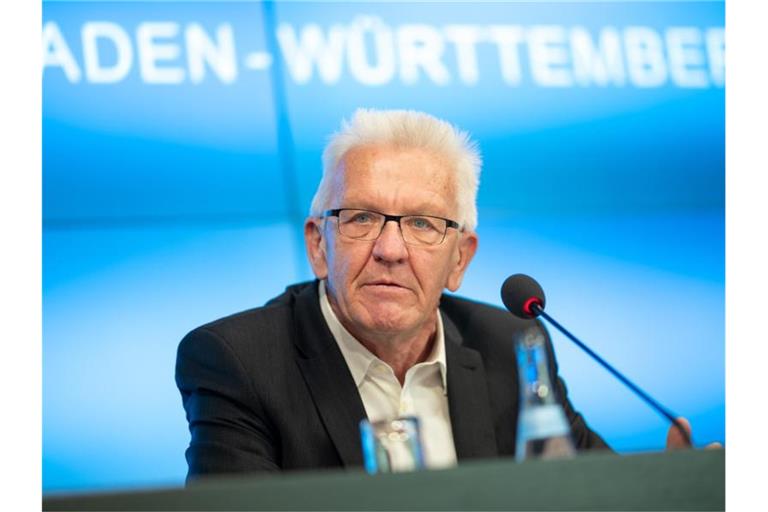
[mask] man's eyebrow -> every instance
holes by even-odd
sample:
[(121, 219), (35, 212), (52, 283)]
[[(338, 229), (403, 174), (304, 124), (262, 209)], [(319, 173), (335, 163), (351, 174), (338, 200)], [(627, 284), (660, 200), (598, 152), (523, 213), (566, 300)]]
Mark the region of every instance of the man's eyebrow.
[(393, 215), (429, 215), (442, 217), (441, 209), (435, 203), (420, 203), (419, 205), (412, 207), (408, 207), (399, 212), (386, 211), (365, 200), (358, 201), (353, 201), (345, 202), (342, 208), (359, 209), (370, 210)]

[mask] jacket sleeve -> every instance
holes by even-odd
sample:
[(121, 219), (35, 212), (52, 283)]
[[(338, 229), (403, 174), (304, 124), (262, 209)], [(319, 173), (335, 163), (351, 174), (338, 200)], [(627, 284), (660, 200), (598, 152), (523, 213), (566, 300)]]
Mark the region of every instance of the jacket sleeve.
[(265, 415), (252, 383), (241, 362), (228, 343), (219, 335), (205, 328), (199, 328), (188, 334), (179, 345), (176, 364), (176, 382), (181, 394), (191, 436), (190, 444), (186, 452), (188, 467), (187, 482), (202, 476), (212, 474), (279, 470), (279, 449), (276, 443), (276, 434)]
[(599, 434), (590, 429), (583, 417), (580, 413), (576, 411), (567, 396), (567, 388), (563, 380), (557, 375), (557, 384), (560, 395), (563, 399), (563, 403), (566, 415), (569, 420), (574, 443), (577, 450), (606, 450), (613, 451), (610, 447)]
[(569, 422), (574, 443), (577, 450), (604, 450), (613, 451), (610, 447), (600, 435), (590, 429), (582, 415), (576, 410), (568, 397), (567, 387), (564, 381), (560, 376), (552, 342), (548, 332), (539, 320), (539, 324), (545, 335), (546, 343), (549, 357), (551, 374), (556, 381), (557, 395), (561, 401)]

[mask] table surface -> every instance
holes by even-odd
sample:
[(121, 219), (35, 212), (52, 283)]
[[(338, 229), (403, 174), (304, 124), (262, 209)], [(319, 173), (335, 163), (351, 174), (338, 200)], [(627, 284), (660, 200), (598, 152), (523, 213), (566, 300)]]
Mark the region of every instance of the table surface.
[(332, 471), (220, 477), (199, 482), (188, 487), (141, 491), (67, 495), (49, 494), (43, 498), (43, 510), (553, 510), (725, 510), (725, 450), (686, 451), (618, 456), (606, 453), (581, 455), (570, 460), (534, 461), (519, 464), (507, 458), (465, 463), (458, 467), (446, 470), (370, 476), (360, 471)]

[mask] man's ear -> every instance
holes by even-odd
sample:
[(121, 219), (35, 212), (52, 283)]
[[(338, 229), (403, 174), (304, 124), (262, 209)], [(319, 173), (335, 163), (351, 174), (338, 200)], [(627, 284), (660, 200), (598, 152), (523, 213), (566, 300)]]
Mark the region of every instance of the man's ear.
[(478, 236), (473, 232), (463, 232), (456, 248), (456, 255), (452, 263), (452, 267), (447, 279), (446, 286), (449, 290), (453, 292), (457, 291), (461, 284), (464, 274), (476, 252), (478, 244)]
[(324, 234), (324, 220), (313, 217), (308, 217), (305, 222), (304, 227), (304, 232), (305, 244), (309, 261), (312, 268), (313, 272), (318, 279), (325, 279), (328, 274), (328, 269), (326, 253), (326, 242)]

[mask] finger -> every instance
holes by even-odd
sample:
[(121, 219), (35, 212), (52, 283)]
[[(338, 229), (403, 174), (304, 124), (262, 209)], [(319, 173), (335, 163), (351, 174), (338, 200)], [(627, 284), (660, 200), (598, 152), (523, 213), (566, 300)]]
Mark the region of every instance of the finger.
[[(668, 430), (666, 441), (666, 450), (672, 450), (689, 448), (690, 446), (688, 442), (683, 435), (674, 424)], [(678, 417), (677, 420), (688, 435), (691, 439), (691, 427), (689, 421), (683, 417)]]

